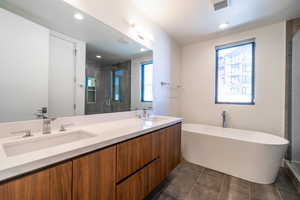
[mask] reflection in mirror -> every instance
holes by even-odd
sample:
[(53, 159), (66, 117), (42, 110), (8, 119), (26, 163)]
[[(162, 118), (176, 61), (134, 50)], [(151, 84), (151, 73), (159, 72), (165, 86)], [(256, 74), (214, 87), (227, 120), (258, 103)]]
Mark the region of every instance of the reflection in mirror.
[(0, 90), (1, 94), (0, 113), (0, 122), (5, 122), (36, 119), (40, 117), (58, 117), (126, 111), (152, 107), (153, 56), (152, 51), (115, 30), (60, 0), (21, 0), (2, 0), (0, 4), (0, 22), (1, 26), (0, 37)]

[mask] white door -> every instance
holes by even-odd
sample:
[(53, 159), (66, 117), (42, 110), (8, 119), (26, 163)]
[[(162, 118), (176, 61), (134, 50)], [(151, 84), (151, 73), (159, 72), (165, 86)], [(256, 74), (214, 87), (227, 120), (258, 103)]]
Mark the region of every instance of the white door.
[(50, 40), (50, 55), (49, 78), (49, 98), (48, 107), (49, 116), (54, 117), (71, 116), (75, 114), (75, 63), (76, 51), (75, 53), (76, 44), (72, 42), (59, 38), (55, 36), (51, 35)]

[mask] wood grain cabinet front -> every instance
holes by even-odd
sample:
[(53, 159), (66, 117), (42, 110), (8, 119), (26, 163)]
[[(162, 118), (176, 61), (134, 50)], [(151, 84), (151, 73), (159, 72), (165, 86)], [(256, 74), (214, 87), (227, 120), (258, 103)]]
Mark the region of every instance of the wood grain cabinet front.
[(72, 162), (70, 161), (55, 166), (45, 170), (38, 172), (0, 184), (0, 199), (3, 200), (72, 200)]
[(146, 135), (117, 144), (117, 183), (123, 179), (141, 168), (159, 156), (159, 152), (157, 148), (159, 145), (158, 135), (154, 133)]
[(73, 160), (73, 200), (114, 200), (115, 196), (116, 164), (116, 145), (108, 148), (88, 154)]
[(137, 172), (121, 183), (117, 185), (117, 199), (120, 200), (141, 200), (145, 198), (159, 183), (157, 178), (158, 170), (159, 159), (157, 159), (145, 167), (141, 170)]
[(45, 170), (40, 172), (39, 172), (23, 177), (4, 183), (0, 185), (0, 199), (3, 200), (49, 200), (50, 198), (49, 194), (50, 194), (49, 188), (50, 184), (49, 179), (49, 170)]
[(50, 177), (50, 200), (72, 200), (72, 165), (73, 167), (72, 161), (69, 161), (55, 166), (49, 169)]
[(160, 161), (161, 159), (160, 168), (160, 172), (161, 180), (162, 180), (167, 177), (174, 168), (180, 163), (181, 157), (181, 123), (173, 126), (167, 127), (169, 128), (161, 129), (158, 133), (160, 137), (159, 143), (160, 141)]
[[(117, 200), (141, 200), (145, 198), (153, 189), (161, 183), (180, 162), (181, 158), (181, 124), (178, 124), (156, 131), (151, 134), (152, 140), (148, 139), (146, 141), (152, 141), (152, 151), (154, 156), (154, 160), (147, 165), (141, 168), (136, 172), (124, 180), (117, 184)], [(123, 154), (121, 155), (128, 159), (132, 159), (132, 157), (128, 156), (133, 154)], [(130, 140), (121, 145), (129, 145), (130, 147), (131, 140)], [(146, 153), (150, 158), (149, 149)], [(121, 148), (117, 150), (123, 151), (125, 149)], [(132, 164), (130, 160), (125, 161)], [(136, 163), (138, 159), (133, 159)], [(147, 148), (149, 148), (150, 144), (147, 145)], [(127, 171), (128, 175), (131, 172)], [(136, 152), (130, 151), (134, 153), (137, 154)], [(143, 137), (138, 139), (144, 139)], [(126, 149), (132, 149), (131, 147)], [(141, 165), (135, 165), (136, 167)], [(123, 157), (119, 159), (124, 159)], [(150, 135), (146, 135), (147, 137)], [(143, 151), (141, 155), (143, 155)]]

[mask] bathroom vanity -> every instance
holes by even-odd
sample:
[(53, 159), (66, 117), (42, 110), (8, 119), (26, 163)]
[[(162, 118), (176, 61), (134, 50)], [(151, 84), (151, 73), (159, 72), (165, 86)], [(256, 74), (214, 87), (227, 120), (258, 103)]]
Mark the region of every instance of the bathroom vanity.
[[(181, 120), (177, 118), (171, 118), (165, 117), (157, 122), (151, 121), (147, 122), (139, 119), (131, 119), (115, 121), (92, 125), (79, 129), (96, 134), (97, 128), (106, 127), (114, 125), (107, 133), (111, 135), (109, 138), (105, 137), (103, 132), (90, 139), (89, 138), (79, 141), (61, 145), (62, 153), (58, 147), (57, 155), (54, 154), (47, 159), (48, 164), (44, 163), (40, 158), (40, 164), (30, 164), (30, 160), (34, 161), (33, 154), (42, 154), (45, 159), (55, 147), (52, 147), (35, 152), (30, 152), (26, 154), (7, 157), (2, 159), (1, 163), (7, 163), (13, 159), (18, 159), (16, 166), (12, 166), (4, 173), (3, 166), (0, 170), (0, 199), (11, 200), (124, 200), (144, 199), (156, 186), (160, 184), (179, 163), (181, 158)], [(22, 174), (12, 173), (16, 171), (22, 172), (22, 167), (20, 163), (26, 164), (27, 161), (32, 170)], [(115, 126), (127, 124), (130, 120), (137, 122), (135, 127), (119, 129)], [(4, 174), (7, 177), (8, 171), (12, 177), (4, 179)], [(49, 160), (57, 160), (61, 161), (51, 164)], [(69, 152), (65, 160), (63, 152)], [(81, 147), (87, 147), (78, 149), (79, 145), (84, 145)], [(29, 166), (23, 165), (23, 170)], [(24, 160), (20, 162), (20, 155)], [(120, 130), (118, 134), (116, 130)]]

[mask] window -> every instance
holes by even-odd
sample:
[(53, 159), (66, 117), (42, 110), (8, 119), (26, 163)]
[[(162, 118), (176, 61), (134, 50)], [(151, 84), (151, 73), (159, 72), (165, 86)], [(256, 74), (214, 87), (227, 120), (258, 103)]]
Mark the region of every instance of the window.
[(141, 66), (141, 101), (144, 102), (152, 102), (153, 100), (152, 88), (153, 70), (153, 62), (151, 61), (152, 62), (143, 63)]
[(113, 73), (113, 100), (116, 101), (121, 101), (121, 78), (123, 74), (123, 70), (115, 70)]
[(254, 83), (255, 49), (255, 43), (254, 39), (249, 40), (233, 44), (216, 47), (216, 86), (215, 103), (220, 104), (255, 104)]

